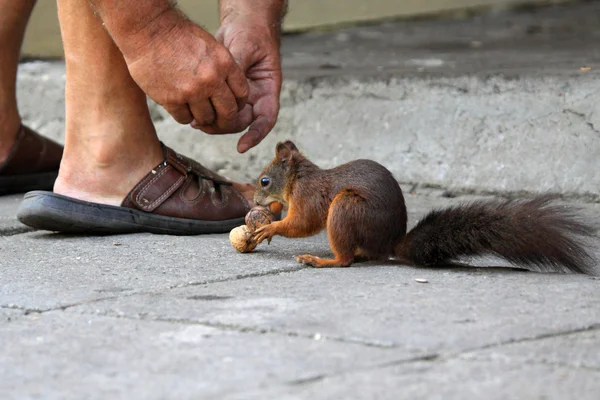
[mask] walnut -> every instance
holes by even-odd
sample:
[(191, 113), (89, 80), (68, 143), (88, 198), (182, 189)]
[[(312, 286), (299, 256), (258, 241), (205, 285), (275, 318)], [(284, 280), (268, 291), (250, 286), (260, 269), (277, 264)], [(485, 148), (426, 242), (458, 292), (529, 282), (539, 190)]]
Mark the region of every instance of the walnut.
[(253, 237), (253, 230), (252, 232), (247, 225), (243, 225), (233, 229), (230, 233), (229, 238), (232, 245), (238, 252), (244, 253), (251, 252), (257, 245), (257, 244)]
[(247, 227), (253, 232), (261, 227), (272, 223), (275, 219), (273, 214), (268, 208), (260, 206), (256, 206), (249, 211), (246, 215), (245, 220)]

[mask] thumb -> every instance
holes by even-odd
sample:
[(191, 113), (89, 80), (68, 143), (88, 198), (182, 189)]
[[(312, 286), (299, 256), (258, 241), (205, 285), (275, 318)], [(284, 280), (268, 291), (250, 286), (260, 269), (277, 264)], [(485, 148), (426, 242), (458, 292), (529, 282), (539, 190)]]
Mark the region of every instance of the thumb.
[(242, 71), (242, 72), (246, 73), (254, 63), (252, 52), (250, 49), (254, 46), (250, 45), (245, 46), (234, 43), (228, 48), (235, 61)]

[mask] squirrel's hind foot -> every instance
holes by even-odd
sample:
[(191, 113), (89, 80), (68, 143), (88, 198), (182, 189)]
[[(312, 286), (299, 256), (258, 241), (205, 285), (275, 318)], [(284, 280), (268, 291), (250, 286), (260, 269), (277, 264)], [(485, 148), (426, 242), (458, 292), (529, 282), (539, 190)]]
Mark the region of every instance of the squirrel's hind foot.
[(297, 256), (295, 260), (299, 263), (311, 266), (316, 268), (337, 267), (345, 267), (349, 266), (352, 262), (354, 258), (348, 259), (339, 258), (331, 259), (324, 259), (308, 254), (304, 254), (306, 255)]

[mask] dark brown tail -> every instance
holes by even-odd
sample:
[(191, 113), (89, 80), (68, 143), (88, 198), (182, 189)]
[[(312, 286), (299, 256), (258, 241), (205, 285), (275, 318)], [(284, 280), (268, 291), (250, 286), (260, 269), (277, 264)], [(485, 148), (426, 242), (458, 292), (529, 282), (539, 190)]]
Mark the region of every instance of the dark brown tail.
[(417, 265), (440, 265), (464, 256), (497, 255), (516, 265), (544, 272), (573, 272), (597, 275), (596, 262), (587, 250), (584, 240), (595, 235), (595, 228), (578, 219), (572, 210), (563, 206), (550, 204), (554, 197), (542, 196), (529, 200), (513, 200), (479, 201), (445, 209), (432, 211), (421, 220), (397, 245), (395, 251), (397, 257), (407, 259)]

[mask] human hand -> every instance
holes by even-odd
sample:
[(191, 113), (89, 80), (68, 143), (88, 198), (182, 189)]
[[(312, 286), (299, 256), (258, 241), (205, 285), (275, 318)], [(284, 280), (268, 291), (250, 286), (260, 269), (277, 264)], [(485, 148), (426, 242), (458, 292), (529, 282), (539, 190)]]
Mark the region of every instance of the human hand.
[[(238, 152), (243, 153), (260, 143), (272, 129), (276, 123), (280, 105), (279, 101), (282, 82), (282, 75), (279, 51), (279, 31), (274, 27), (273, 23), (263, 16), (244, 13), (225, 18), (216, 35), (216, 39), (225, 45), (245, 75), (249, 86), (249, 94), (246, 106), (238, 116), (234, 125), (239, 128), (245, 124), (250, 125), (249, 129), (240, 139), (237, 146)], [(207, 124), (201, 124), (196, 121), (191, 125), (208, 133), (219, 133), (218, 129)]]
[(141, 89), (151, 98), (166, 109), (178, 123), (187, 124), (197, 120), (204, 126), (212, 126), (215, 133), (224, 133), (239, 132), (246, 128), (252, 120), (252, 108), (245, 107), (249, 91), (248, 84), (242, 70), (236, 63), (228, 50), (211, 35), (189, 20), (175, 10), (163, 13), (149, 25), (137, 41), (133, 51), (123, 53), (131, 75)]

